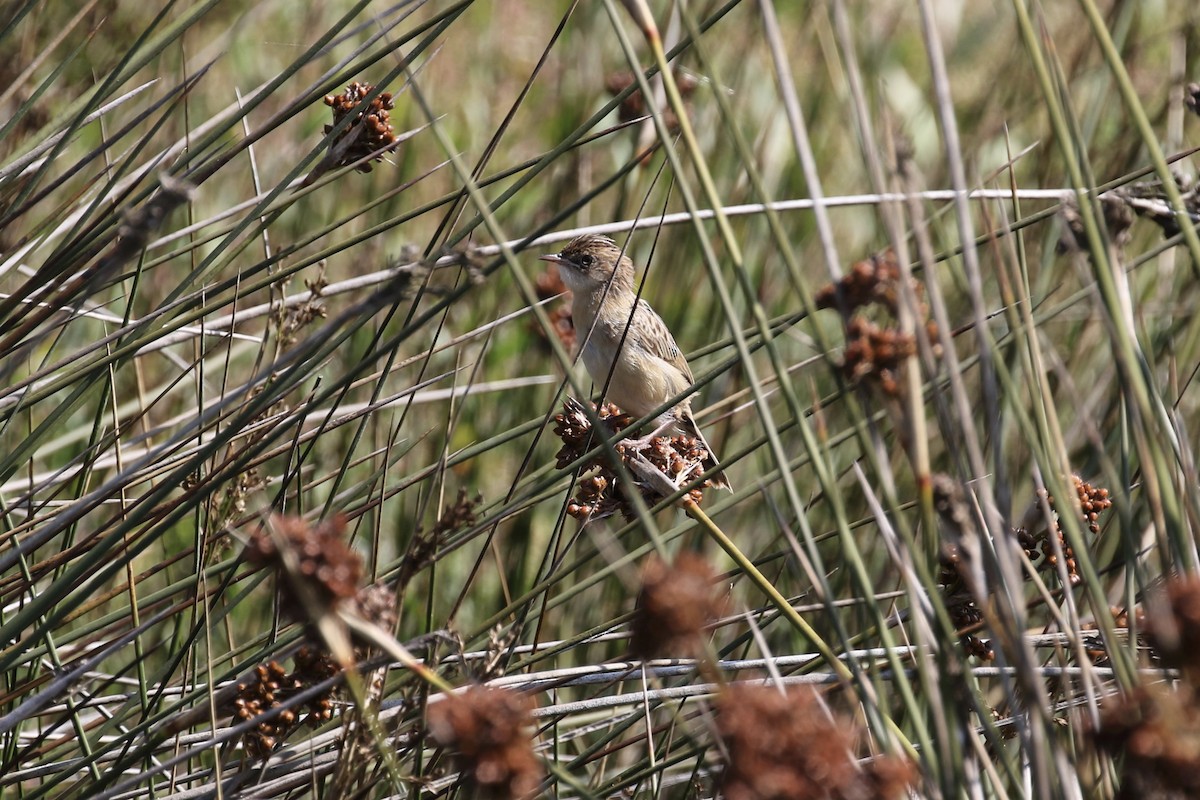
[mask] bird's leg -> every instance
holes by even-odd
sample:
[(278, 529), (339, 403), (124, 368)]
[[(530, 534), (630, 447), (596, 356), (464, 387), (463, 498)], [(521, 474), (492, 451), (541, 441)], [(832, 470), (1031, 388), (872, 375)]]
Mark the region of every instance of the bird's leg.
[(675, 422), (674, 418), (668, 416), (658, 426), (648, 434), (636, 439), (628, 437), (619, 441), (618, 443), (634, 450), (643, 450), (650, 445), (653, 440), (661, 435), (670, 428)]

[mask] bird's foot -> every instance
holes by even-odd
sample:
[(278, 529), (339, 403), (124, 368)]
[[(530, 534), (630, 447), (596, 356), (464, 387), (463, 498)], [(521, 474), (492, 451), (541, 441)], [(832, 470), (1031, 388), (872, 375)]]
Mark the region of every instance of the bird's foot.
[(668, 428), (670, 428), (672, 421), (668, 420), (648, 434), (638, 438), (627, 437), (617, 442), (617, 444), (636, 451), (640, 451), (644, 450), (651, 445), (654, 439), (661, 437)]

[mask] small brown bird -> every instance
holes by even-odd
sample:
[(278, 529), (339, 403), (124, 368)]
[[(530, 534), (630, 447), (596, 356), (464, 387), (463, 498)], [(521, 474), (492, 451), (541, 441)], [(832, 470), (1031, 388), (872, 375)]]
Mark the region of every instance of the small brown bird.
[[(607, 398), (628, 413), (642, 418), (693, 384), (693, 374), (667, 326), (650, 305), (636, 296), (634, 265), (614, 241), (601, 235), (585, 234), (572, 240), (560, 253), (540, 256), (540, 260), (556, 264), (563, 282), (573, 292), (572, 309), (573, 322), (582, 345), (581, 357), (593, 381), (600, 386), (608, 385)], [(706, 475), (720, 463), (692, 417), (689, 397), (659, 416), (659, 427), (651, 436), (664, 432), (695, 437), (710, 455), (704, 463)], [(710, 478), (716, 487), (731, 488), (723, 473)]]

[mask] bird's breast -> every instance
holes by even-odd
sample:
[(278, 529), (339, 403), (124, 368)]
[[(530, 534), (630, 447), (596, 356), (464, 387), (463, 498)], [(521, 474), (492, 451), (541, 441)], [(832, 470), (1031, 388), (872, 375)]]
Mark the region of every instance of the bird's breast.
[(626, 412), (639, 417), (648, 414), (686, 387), (686, 382), (673, 366), (649, 353), (628, 338), (619, 352), (617, 345), (620, 340), (604, 336), (593, 335), (592, 340), (585, 345), (581, 354), (585, 366), (597, 387), (609, 386), (605, 397)]

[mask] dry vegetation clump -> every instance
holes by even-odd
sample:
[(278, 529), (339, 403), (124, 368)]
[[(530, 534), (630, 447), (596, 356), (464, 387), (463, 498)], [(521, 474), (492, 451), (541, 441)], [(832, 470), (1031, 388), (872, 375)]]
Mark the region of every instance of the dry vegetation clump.
[[(1039, 549), (1042, 559), (1039, 567), (1046, 572), (1057, 575), (1059, 552), (1064, 560), (1063, 564), (1069, 584), (1076, 585), (1081, 581), (1075, 552), (1068, 542), (1061, 524), (1061, 514), (1074, 512), (1076, 505), (1072, 503), (1062, 509), (1048, 493), (1044, 499), (1052, 511), (1054, 519), (1052, 526), (1033, 535), (1023, 528), (1018, 530), (1018, 537), (1033, 562), (1038, 562), (1034, 549)], [(1085, 528), (1094, 536), (1100, 533), (1099, 519), (1101, 513), (1111, 507), (1108, 490), (1102, 487), (1096, 487), (1076, 475), (1070, 476)]]
[(985, 622), (979, 606), (979, 588), (975, 586), (972, 571), (978, 566), (970, 560), (971, 550), (968, 545), (975, 534), (976, 526), (961, 485), (949, 476), (939, 474), (932, 477), (934, 507), (943, 525), (940, 535), (937, 582), (951, 622), (959, 633), (965, 654), (988, 662), (995, 658), (995, 652), (990, 642), (974, 634)]
[(413, 576), (429, 566), (434, 560), (439, 548), (443, 545), (450, 534), (463, 531), (475, 525), (477, 518), (477, 509), (483, 501), (482, 496), (477, 494), (472, 498), (465, 487), (460, 487), (456, 500), (445, 509), (431, 528), (427, 530), (423, 525), (417, 526), (409, 540), (406, 550), (398, 569), (397, 585), (406, 588)]
[[(1139, 603), (1131, 609), (1113, 606), (1109, 610), (1113, 620), (1113, 629), (1128, 635), (1131, 631), (1131, 626), (1139, 632), (1136, 640), (1139, 647), (1148, 649), (1145, 635), (1146, 627), (1145, 608)], [(1112, 660), (1106, 645), (1100, 637), (1088, 637), (1085, 647), (1085, 652), (1095, 666), (1112, 668)], [(1099, 624), (1094, 620), (1082, 622), (1081, 631), (1099, 631)], [(1151, 661), (1156, 664), (1161, 662), (1151, 653)]]
[(824, 286), (814, 294), (814, 304), (819, 309), (839, 309), (849, 314), (859, 309), (876, 304), (881, 305), (895, 315), (901, 301), (898, 289), (902, 274), (893, 251), (889, 250), (881, 254), (874, 254), (853, 264), (839, 282)]
[(531, 712), (534, 706), (530, 698), (509, 690), (471, 687), (430, 705), (427, 713), (429, 733), (439, 744), (454, 751), (458, 767), (469, 787), (486, 798), (531, 798), (539, 788), (544, 772), (540, 761), (534, 753), (529, 731), (532, 726)]
[[(252, 565), (274, 569), (282, 580), (282, 605), (294, 618), (314, 624), (319, 616), (342, 608), (390, 633), (397, 619), (394, 591), (382, 582), (360, 588), (363, 559), (345, 542), (346, 520), (340, 515), (312, 526), (304, 518), (275, 515), (257, 529), (247, 545), (247, 561)], [(252, 681), (239, 684), (236, 698), (232, 702), (234, 716), (240, 721), (261, 719), (242, 739), (250, 757), (263, 759), (300, 724), (296, 709), (287, 704), (290, 699), (343, 672), (311, 625), (306, 629), (311, 642), (302, 646), (293, 657), (294, 669), (289, 673), (274, 660), (257, 666)], [(340, 679), (304, 701), (306, 723), (315, 728), (333, 717), (333, 699), (341, 684)], [(383, 675), (377, 671), (372, 677), (372, 702), (377, 701)], [(368, 657), (368, 647), (359, 644), (352, 653), (357, 661)]]
[(656, 555), (650, 558), (643, 570), (639, 595), (632, 624), (631, 648), (635, 656), (643, 660), (661, 657), (697, 657), (703, 653), (705, 630), (727, 613), (728, 597), (715, 586), (716, 575), (705, 558), (686, 549), (677, 555), (673, 564), (668, 564)]
[(362, 588), (357, 591), (351, 604), (352, 611), (361, 619), (371, 623), (386, 632), (391, 632), (396, 623), (397, 617), (395, 592), (392, 587), (384, 583), (380, 582)]
[[(313, 526), (301, 517), (274, 515), (253, 534), (246, 548), (246, 559), (252, 566), (271, 568), (282, 578), (282, 607), (296, 619), (312, 622), (322, 613), (344, 609), (388, 632), (395, 625), (397, 615), (394, 590), (383, 582), (359, 587), (363, 574), (362, 557), (345, 542), (346, 520), (341, 514)], [(460, 495), (460, 503), (450, 510), (452, 524), (458, 524), (463, 518), (472, 519), (471, 504)]]
[[(1162, 181), (1157, 179), (1129, 183), (1106, 192), (1099, 197), (1101, 220), (1109, 239), (1119, 252), (1133, 240), (1135, 230), (1134, 223), (1140, 218), (1156, 225), (1165, 239), (1180, 235), (1182, 230), (1178, 216)], [(1062, 221), (1062, 230), (1057, 247), (1058, 253), (1076, 253), (1088, 251), (1089, 245), (1086, 229), (1077, 201), (1068, 198), (1063, 204), (1059, 214)], [(1200, 220), (1200, 177), (1176, 173), (1172, 180), (1186, 213), (1194, 220)]]
[(1126, 696), (1108, 698), (1101, 709), (1100, 720), (1092, 735), (1096, 747), (1120, 757), (1120, 788), (1116, 796), (1117, 800), (1187, 800), (1200, 796), (1200, 707), (1193, 688), (1187, 684), (1173, 689), (1160, 685), (1138, 687)]
[(946, 609), (952, 623), (960, 636), (960, 640), (966, 654), (982, 661), (991, 661), (995, 659), (995, 651), (990, 641), (977, 636), (975, 632), (984, 627), (984, 617), (980, 610), (974, 593), (970, 590), (965, 576), (967, 568), (963, 560), (963, 554), (957, 544), (949, 543), (942, 546), (939, 556), (939, 567), (937, 576)]
[[(168, 797), (355, 798), (499, 796), (725, 798), (1039, 797), (1200, 797), (1200, 483), (1194, 431), (1200, 428), (1200, 85), (1195, 3), (798, 3), (789, 1), (548, 3), (216, 0), (183, 4), (16, 0), (0, 31), (0, 504), (0, 796), (47, 800)], [(535, 255), (585, 234), (611, 236), (630, 247), (637, 295), (654, 306), (695, 376), (695, 410), (737, 454), (742, 489), (712, 502), (714, 455), (686, 435), (628, 438), (633, 420), (613, 405), (559, 407), (559, 348), (579, 348), (558, 267), (542, 271)], [(836, 708), (871, 725), (828, 714), (812, 691), (733, 686), (747, 670), (835, 686)], [(727, 575), (695, 555), (720, 550)]]
[(276, 661), (258, 665), (251, 680), (238, 684), (236, 697), (232, 700), (232, 711), (237, 722), (258, 720), (257, 724), (243, 735), (242, 741), (248, 755), (255, 759), (265, 759), (302, 722), (315, 728), (332, 718), (338, 683), (332, 683), (326, 688), (308, 696), (299, 707), (289, 700), (338, 675), (342, 671), (328, 654), (313, 646), (302, 646), (293, 657), (294, 669), (289, 673)]
[[(274, 568), (283, 578), (283, 606), (295, 619), (308, 619), (323, 610), (356, 596), (362, 576), (362, 558), (345, 542), (346, 518), (339, 515), (313, 526), (301, 517), (274, 515), (264, 524), (259, 526), (251, 537), (246, 550), (247, 561), (253, 566)], [(314, 609), (309, 606), (310, 599), (320, 605)]]
[[(710, 453), (697, 438), (683, 434), (669, 435), (663, 433), (635, 446), (627, 440), (619, 440), (613, 445), (620, 463), (632, 478), (646, 504), (651, 507), (667, 497), (662, 492), (663, 481), (646, 480), (647, 468), (663, 476), (668, 484), (680, 487), (701, 478)], [(567, 507), (567, 513), (578, 519), (600, 519), (619, 512), (627, 519), (635, 518), (635, 512), (609, 456), (600, 451), (584, 464), (584, 474), (578, 481), (576, 493)], [(563, 443), (556, 455), (556, 463), (560, 469), (572, 463), (600, 444), (582, 405), (573, 398), (563, 403), (563, 411), (554, 417), (554, 433)], [(636, 420), (609, 402), (595, 411), (606, 432), (602, 435), (606, 438), (619, 433)], [(687, 501), (699, 504), (703, 499), (704, 489), (713, 485), (705, 480), (686, 494)]]
[(1191, 575), (1168, 580), (1156, 596), (1152, 596), (1147, 604), (1145, 619), (1148, 638), (1156, 654), (1166, 666), (1179, 669), (1195, 690), (1200, 690), (1200, 576)]
[(864, 763), (856, 757), (858, 730), (851, 720), (831, 718), (816, 690), (809, 687), (789, 687), (786, 692), (768, 684), (740, 684), (726, 687), (718, 702), (717, 731), (728, 757), (721, 780), (721, 795), (728, 800), (900, 800), (916, 782), (919, 774), (912, 763), (890, 756), (878, 756)]
[(899, 379), (900, 371), (905, 361), (917, 352), (915, 337), (893, 328), (883, 328), (868, 320), (857, 316), (851, 318), (846, 325), (847, 342), (843, 355), (843, 368), (847, 376), (852, 379), (870, 378), (877, 382), (883, 392), (895, 397), (900, 393)]
[(1117, 799), (1152, 798), (1156, 800), (1182, 800), (1200, 795), (1200, 610), (1200, 578), (1195, 575), (1171, 579), (1147, 600), (1143, 621), (1149, 642), (1163, 665), (1179, 669), (1180, 681), (1143, 684), (1126, 693), (1104, 699), (1098, 724), (1088, 732), (1095, 746), (1118, 757), (1120, 784)]
[[(1100, 199), (1100, 205), (1103, 222), (1112, 242), (1119, 247), (1129, 242), (1132, 237), (1132, 228), (1135, 221), (1135, 206), (1131, 206), (1124, 193), (1114, 192), (1103, 195)], [(1058, 253), (1086, 252), (1089, 247), (1086, 229), (1077, 203), (1072, 200), (1064, 203), (1060, 213), (1063, 222), (1062, 231), (1057, 247)]]
[[(556, 297), (561, 297), (560, 301), (548, 308), (547, 313), (554, 334), (559, 340), (565, 350), (572, 352), (576, 345), (577, 338), (572, 316), (570, 300), (572, 295), (561, 279), (557, 266), (552, 265), (538, 274), (535, 280), (535, 288), (539, 300), (547, 300)], [(544, 340), (548, 336), (542, 328), (531, 321), (529, 326), (535, 335)]]
[[(375, 88), (372, 84), (355, 81), (348, 85), (343, 93), (324, 97), (324, 103), (332, 109), (333, 123), (324, 127), (324, 131), (327, 135), (344, 119), (353, 114), (353, 122), (334, 139), (331, 148), (335, 166), (345, 166), (372, 156), (376, 162), (381, 161), (384, 153), (394, 149), (397, 143), (397, 138), (390, 120), (390, 112), (394, 108), (393, 97), (390, 92), (380, 92), (362, 110), (358, 110), (363, 101)], [(364, 161), (354, 169), (368, 174), (373, 168), (370, 161)]]
[[(975, 635), (984, 625), (984, 617), (979, 608), (979, 598), (970, 583), (970, 566), (963, 544), (963, 536), (973, 536), (976, 527), (960, 486), (947, 476), (937, 475), (933, 480), (935, 507), (946, 526), (940, 549), (937, 578), (950, 620), (960, 632), (965, 650), (970, 655), (986, 661), (994, 660), (995, 654), (990, 642)], [(1052, 524), (1032, 532), (1026, 527), (1014, 529), (1013, 536), (1031, 564), (1051, 581), (1057, 583), (1059, 579), (1059, 561), (1057, 553), (1061, 553), (1068, 585), (1078, 585), (1081, 580), (1075, 553), (1067, 541), (1061, 523), (1061, 513), (1075, 513), (1075, 503), (1061, 510), (1052, 497), (1042, 493), (1052, 517)], [(1075, 492), (1082, 525), (1094, 536), (1100, 533), (1100, 515), (1113, 505), (1107, 489), (1095, 486), (1072, 474), (1070, 480)], [(1027, 581), (1032, 577), (1024, 572), (1023, 576)]]
[[(892, 250), (855, 263), (840, 281), (822, 288), (813, 297), (818, 309), (836, 308), (843, 314), (846, 340), (842, 358), (842, 370), (852, 380), (868, 379), (886, 395), (894, 397), (900, 393), (899, 377), (905, 362), (917, 353), (917, 341), (915, 335), (900, 330), (896, 322), (903, 297), (900, 288), (902, 274)], [(914, 279), (910, 284), (916, 303), (915, 315), (918, 320), (929, 316), (923, 300), (923, 288)], [(926, 333), (936, 355), (939, 351), (936, 322), (929, 320), (925, 323)], [(872, 306), (880, 307), (891, 320), (885, 324), (876, 323), (864, 313)]]

